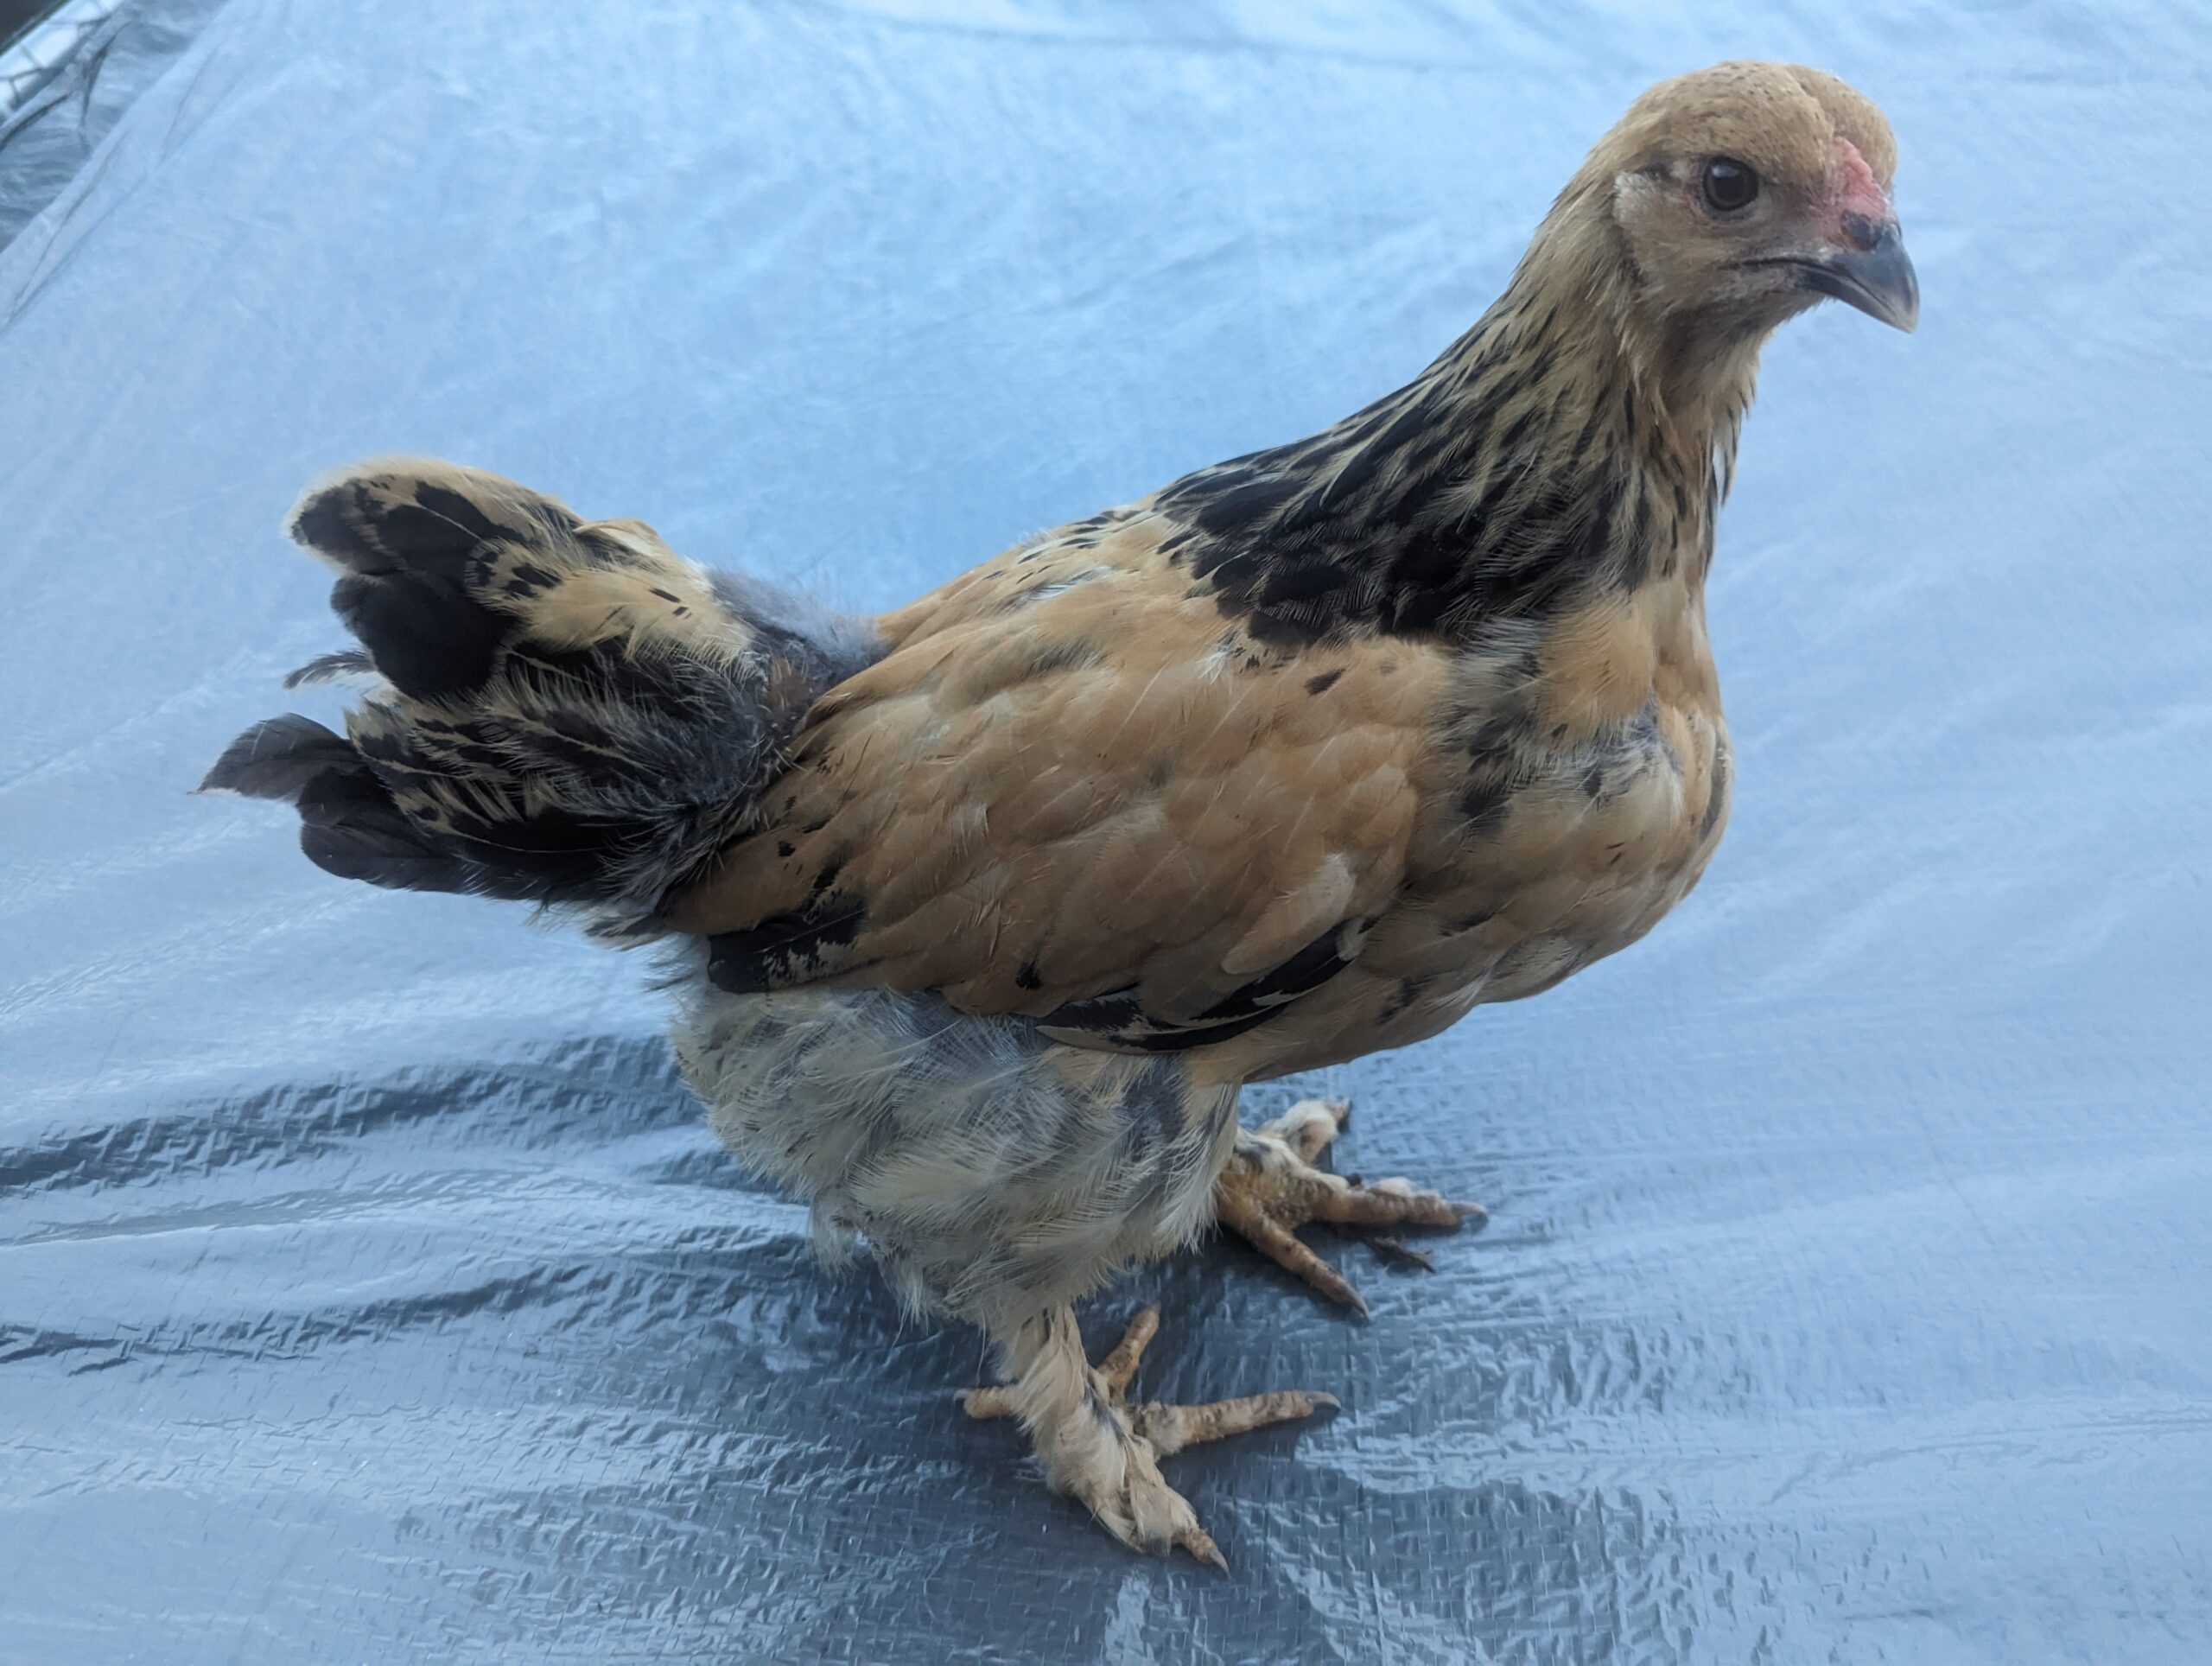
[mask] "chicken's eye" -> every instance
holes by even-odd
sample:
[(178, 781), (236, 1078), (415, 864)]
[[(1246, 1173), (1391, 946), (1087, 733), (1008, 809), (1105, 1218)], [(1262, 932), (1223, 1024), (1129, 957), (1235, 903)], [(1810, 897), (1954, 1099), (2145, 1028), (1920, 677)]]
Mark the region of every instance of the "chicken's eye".
[(1757, 197), (1759, 188), (1759, 176), (1747, 165), (1732, 158), (1717, 157), (1707, 162), (1703, 171), (1702, 188), (1706, 201), (1715, 212), (1727, 213), (1746, 208)]

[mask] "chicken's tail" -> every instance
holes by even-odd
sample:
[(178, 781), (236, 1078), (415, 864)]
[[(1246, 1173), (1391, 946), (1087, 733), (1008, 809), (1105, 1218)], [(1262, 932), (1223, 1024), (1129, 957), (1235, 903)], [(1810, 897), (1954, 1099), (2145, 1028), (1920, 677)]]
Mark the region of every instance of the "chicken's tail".
[(394, 460), (365, 465), (317, 484), (287, 521), (291, 537), (339, 572), (332, 604), (362, 649), (324, 657), (292, 676), (288, 687), (359, 673), (371, 683), (339, 734), (299, 715), (271, 718), (238, 737), (202, 785), (296, 804), (306, 855), (330, 873), (388, 887), (474, 893), (582, 907), (603, 936), (649, 935), (664, 894), (701, 867), (743, 821), (810, 704), (880, 652), (869, 630), (742, 579), (710, 573), (676, 556), (640, 521), (585, 521), (559, 502), (490, 474), (432, 461)]

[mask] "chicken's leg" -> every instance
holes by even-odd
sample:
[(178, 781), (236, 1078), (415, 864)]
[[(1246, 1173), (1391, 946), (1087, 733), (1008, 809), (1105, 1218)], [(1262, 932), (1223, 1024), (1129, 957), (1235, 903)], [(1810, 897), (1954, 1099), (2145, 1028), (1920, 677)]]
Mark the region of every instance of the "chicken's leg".
[(1148, 1551), (1180, 1546), (1198, 1560), (1226, 1572), (1226, 1561), (1184, 1498), (1164, 1482), (1155, 1461), (1191, 1446), (1311, 1415), (1316, 1408), (1339, 1404), (1333, 1395), (1307, 1390), (1279, 1391), (1199, 1405), (1127, 1404), (1126, 1391), (1144, 1351), (1159, 1328), (1158, 1309), (1147, 1307), (1137, 1315), (1116, 1348), (1095, 1367), (1087, 1363), (1072, 1309), (1063, 1306), (1006, 1331), (999, 1336), (1014, 1381), (1005, 1386), (969, 1390), (961, 1397), (969, 1415), (979, 1420), (1018, 1415), (1030, 1434), (1053, 1490), (1079, 1497), (1111, 1534), (1133, 1548)]
[[(1217, 1219), (1329, 1298), (1364, 1313), (1365, 1303), (1346, 1278), (1295, 1236), (1294, 1228), (1313, 1220), (1353, 1228), (1380, 1228), (1408, 1224), (1448, 1228), (1485, 1218), (1479, 1205), (1453, 1202), (1399, 1177), (1369, 1185), (1318, 1168), (1313, 1161), (1341, 1130), (1350, 1116), (1346, 1101), (1308, 1099), (1255, 1129), (1239, 1129), (1235, 1151), (1216, 1185)], [(1385, 1237), (1377, 1244), (1426, 1264), (1426, 1258)]]

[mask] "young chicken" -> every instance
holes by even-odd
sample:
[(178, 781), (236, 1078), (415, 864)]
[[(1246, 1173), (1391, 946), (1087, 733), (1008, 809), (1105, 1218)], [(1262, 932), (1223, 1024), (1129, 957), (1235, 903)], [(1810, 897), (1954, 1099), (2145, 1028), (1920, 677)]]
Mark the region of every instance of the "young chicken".
[(496, 476), (432, 461), (371, 464), (310, 490), (289, 531), (340, 573), (333, 604), (363, 646), (299, 673), (372, 677), (341, 737), (297, 715), (264, 722), (232, 745), (207, 784), (296, 804), (307, 855), (340, 876), (568, 906), (606, 939), (670, 947), (682, 1065), (735, 1154), (810, 1202), (825, 1249), (864, 1243), (911, 1303), (987, 1329), (1011, 1383), (967, 1397), (974, 1415), (1018, 1415), (1049, 1474), (1127, 1545), (1222, 1557), (1156, 1462), (1186, 1444), (1307, 1414), (1331, 1397), (1302, 1390), (1196, 1407), (1128, 1404), (1124, 1389), (1157, 1320), (1147, 1312), (1100, 1365), (1086, 1361), (1071, 1306), (1131, 1259), (1169, 1253), (1217, 1217), (1341, 1301), (1352, 1289), (1292, 1234), (1301, 1222), (1452, 1224), (1463, 1209), (1402, 1180), (1362, 1187), (1314, 1167), (1341, 1110), (1313, 1101), (1256, 1132), (1237, 1126), (1240, 1085), (1432, 1036), (1478, 1004), (1535, 995), (1645, 933), (1698, 881), (1725, 824), (1732, 768), (1703, 614), (1714, 527), (1762, 343), (1780, 322), (1829, 296), (1910, 331), (1918, 299), (1889, 199), (1895, 148), (1878, 110), (1834, 78), (1804, 67), (1732, 62), (1653, 87), (1599, 143), (1550, 210), (1501, 299), (1414, 383), (1313, 437), (1224, 463), (1014, 548), (897, 613), (855, 622), (677, 557), (640, 522), (593, 521)]

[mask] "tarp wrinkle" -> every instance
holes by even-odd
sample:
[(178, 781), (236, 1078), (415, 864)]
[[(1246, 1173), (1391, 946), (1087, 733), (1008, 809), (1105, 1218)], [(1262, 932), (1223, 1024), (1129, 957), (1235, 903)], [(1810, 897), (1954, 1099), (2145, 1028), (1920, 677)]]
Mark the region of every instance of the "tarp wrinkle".
[[(1204, 3), (1142, 10), (1048, 0), (708, 6), (664, 0), (129, 0), (55, 63), (0, 131), (0, 1658), (16, 1660), (1827, 1661), (2189, 1663), (2212, 1658), (2212, 1329), (2206, 1325), (2212, 582), (2202, 530), (2212, 418), (2202, 298), (2212, 223), (2185, 210), (2212, 115), (2190, 9), (1685, 8)], [(1139, 1389), (1183, 1401), (1303, 1384), (1343, 1397), (1335, 1417), (1180, 1454), (1171, 1465), (1236, 1572), (1131, 1558), (1043, 1485), (1011, 1428), (970, 1424), (951, 1397), (987, 1370), (977, 1337), (909, 1323), (873, 1273), (819, 1268), (798, 1206), (749, 1182), (717, 1148), (671, 1065), (651, 968), (486, 903), (349, 887), (302, 860), (287, 813), (189, 791), (233, 734), (288, 707), (331, 719), (340, 696), (279, 682), (342, 636), (278, 518), (313, 474), (393, 450), (480, 463), (853, 609), (904, 602), (1016, 538), (1335, 419), (1408, 378), (1477, 316), (1586, 145), (1649, 79), (1750, 49), (1833, 67), (1885, 102), (1902, 139), (1899, 201), (1927, 301), (1911, 340), (1829, 308), (1771, 347), (1708, 600), (1740, 766), (1729, 839), (1700, 891), (1633, 951), (1422, 1046), (1249, 1095), (1248, 1118), (1320, 1089), (1359, 1107), (1338, 1161), (1488, 1204), (1487, 1231), (1434, 1240), (1430, 1275), (1320, 1234), (1375, 1309), (1351, 1324), (1251, 1255), (1217, 1245), (1127, 1278), (1084, 1309), (1102, 1342), (1148, 1300), (1166, 1316)]]

